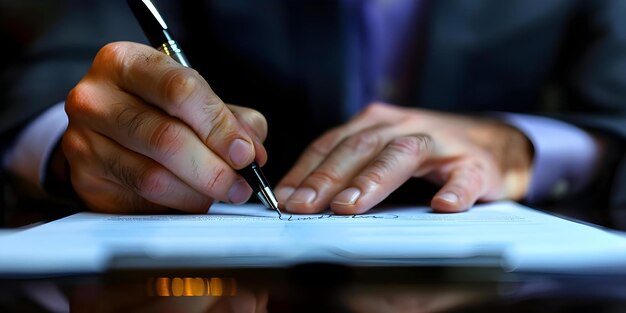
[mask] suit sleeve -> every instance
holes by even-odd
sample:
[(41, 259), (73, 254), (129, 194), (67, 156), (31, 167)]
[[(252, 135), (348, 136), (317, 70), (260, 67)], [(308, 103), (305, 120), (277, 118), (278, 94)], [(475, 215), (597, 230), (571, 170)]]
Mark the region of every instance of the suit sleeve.
[[(40, 18), (46, 21), (31, 37), (14, 40), (20, 47), (13, 51), (12, 60), (3, 64), (1, 75), (0, 134), (0, 150), (2, 158), (8, 153), (29, 125), (56, 103), (63, 102), (69, 92), (87, 72), (97, 51), (106, 43), (124, 40), (139, 42), (145, 42), (145, 37), (124, 1), (102, 1), (46, 0), (39, 3), (48, 7)], [(0, 177), (3, 189), (11, 196), (1, 200), (3, 206), (23, 200), (29, 201), (30, 195), (40, 197), (22, 187), (25, 177), (17, 177), (14, 170), (10, 174), (3, 169)], [(25, 16), (20, 23), (19, 14), (13, 16), (15, 23), (1, 23), (3, 34), (22, 27), (31, 27), (32, 17)], [(3, 9), (3, 14), (9, 16), (13, 14), (7, 10), (15, 9), (17, 13), (26, 14), (17, 4)], [(37, 168), (37, 164), (33, 164), (31, 168)], [(46, 160), (42, 160), (40, 164), (45, 164)]]
[(567, 51), (562, 52), (566, 59), (570, 58), (575, 59), (575, 63), (565, 64), (567, 75), (565, 79), (565, 101), (569, 107), (567, 112), (575, 112), (561, 115), (558, 117), (588, 130), (602, 139), (604, 143), (604, 158), (599, 165), (598, 175), (591, 191), (597, 194), (596, 200), (605, 198), (608, 203), (595, 203), (596, 206), (606, 206), (615, 209), (626, 209), (626, 54), (626, 20), (623, 15), (626, 10), (626, 1), (616, 0), (604, 0), (600, 1), (587, 1), (585, 11), (590, 12), (583, 31), (572, 32), (573, 44), (566, 47)]

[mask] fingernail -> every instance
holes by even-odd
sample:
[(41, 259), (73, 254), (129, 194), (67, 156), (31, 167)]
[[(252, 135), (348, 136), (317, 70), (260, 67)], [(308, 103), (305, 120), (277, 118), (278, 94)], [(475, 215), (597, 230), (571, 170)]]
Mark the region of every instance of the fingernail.
[(341, 205), (353, 205), (358, 199), (361, 194), (360, 190), (357, 188), (352, 187), (343, 191), (336, 196), (333, 202), (333, 203)]
[(311, 188), (301, 188), (296, 191), (293, 194), (288, 200), (293, 203), (312, 203), (316, 196), (316, 191)]
[(243, 180), (238, 180), (230, 189), (228, 193), (228, 198), (231, 203), (236, 204), (241, 204), (247, 201), (251, 195), (252, 191), (248, 184)]
[(286, 202), (289, 197), (294, 193), (295, 189), (292, 187), (281, 187), (279, 188), (278, 188), (274, 191), (276, 196), (279, 203), (282, 203)]
[(457, 195), (453, 193), (449, 192), (446, 192), (442, 194), (437, 197), (449, 203), (455, 203), (459, 201), (459, 199)]
[(254, 149), (248, 142), (241, 139), (235, 139), (231, 144), (229, 148), (229, 157), (231, 161), (235, 166), (240, 167), (246, 166), (248, 161), (249, 163), (249, 159), (250, 151)]

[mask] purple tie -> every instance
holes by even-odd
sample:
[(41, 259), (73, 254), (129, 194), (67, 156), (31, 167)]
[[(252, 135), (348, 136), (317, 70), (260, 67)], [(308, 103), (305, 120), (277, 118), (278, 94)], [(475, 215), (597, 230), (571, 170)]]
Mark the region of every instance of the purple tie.
[(344, 114), (348, 117), (359, 111), (370, 102), (377, 100), (391, 102), (395, 99), (403, 97), (407, 91), (402, 88), (404, 75), (410, 62), (413, 52), (411, 48), (417, 39), (416, 20), (418, 15), (420, 0), (346, 0), (348, 26), (346, 36), (348, 40), (348, 90), (347, 97), (348, 106)]

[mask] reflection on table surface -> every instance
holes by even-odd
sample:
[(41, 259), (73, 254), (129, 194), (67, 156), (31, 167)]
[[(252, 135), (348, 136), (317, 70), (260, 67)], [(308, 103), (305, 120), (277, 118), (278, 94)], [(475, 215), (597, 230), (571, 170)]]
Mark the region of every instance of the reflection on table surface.
[(380, 268), (358, 269), (316, 264), (289, 269), (252, 269), (188, 271), (122, 271), (104, 275), (17, 279), (4, 278), (0, 282), (0, 312), (280, 312), (343, 312), (366, 313), (409, 312), (626, 312), (626, 279), (622, 277), (548, 277), (540, 275), (513, 275), (489, 269), (435, 268)]

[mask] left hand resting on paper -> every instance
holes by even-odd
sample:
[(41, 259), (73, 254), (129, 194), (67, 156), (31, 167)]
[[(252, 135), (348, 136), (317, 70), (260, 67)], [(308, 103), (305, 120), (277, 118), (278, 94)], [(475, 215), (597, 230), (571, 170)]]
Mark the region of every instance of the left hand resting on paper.
[(529, 185), (533, 153), (531, 144), (523, 134), (514, 128), (494, 120), (376, 103), (369, 106), (347, 123), (327, 132), (311, 144), (275, 189), (279, 201), (285, 210), (298, 213), (317, 213), (329, 207), (337, 214), (357, 214), (365, 212), (383, 200), (396, 189), (412, 177), (420, 177), (442, 186), (430, 202), (436, 212), (458, 212), (466, 210), (478, 201), (491, 201), (505, 199), (518, 200), (525, 196)]

